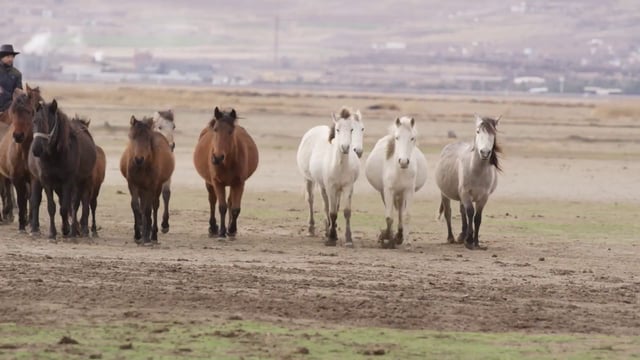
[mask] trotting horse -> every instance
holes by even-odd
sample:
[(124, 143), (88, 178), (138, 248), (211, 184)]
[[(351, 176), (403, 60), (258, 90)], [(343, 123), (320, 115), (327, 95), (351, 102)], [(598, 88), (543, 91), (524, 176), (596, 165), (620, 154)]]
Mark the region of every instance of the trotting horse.
[[(39, 233), (39, 211), (43, 188), (47, 197), (47, 207), (50, 219), (49, 239), (55, 240), (57, 233), (55, 225), (55, 216), (56, 206), (54, 200), (54, 192), (58, 194), (63, 235), (80, 236), (89, 234), (88, 221), (91, 190), (91, 176), (96, 160), (96, 150), (94, 141), (86, 128), (71, 122), (67, 115), (59, 108), (55, 99), (49, 104), (38, 104), (37, 110), (33, 123), (33, 140), (28, 160), (29, 169), (33, 177), (31, 188), (31, 229), (34, 234)], [(82, 213), (79, 225), (77, 218), (78, 206), (74, 206), (77, 198), (82, 202)], [(72, 223), (70, 229), (69, 218), (71, 216)]]
[[(343, 108), (338, 119), (333, 113), (333, 127), (317, 126), (307, 131), (301, 140), (297, 153), (297, 161), (299, 170), (305, 178), (307, 197), (309, 205), (309, 234), (313, 236), (315, 229), (315, 223), (313, 215), (313, 204), (315, 183), (319, 185), (324, 205), (325, 217), (325, 245), (334, 247), (337, 243), (337, 215), (341, 198), (346, 194), (346, 203), (344, 209), (344, 215), (346, 224), (345, 233), (345, 246), (349, 247), (353, 246), (350, 223), (351, 215), (351, 201), (353, 193), (353, 186), (358, 177), (360, 166), (359, 158), (362, 154), (362, 133), (364, 129), (359, 111), (353, 117), (348, 109)], [(354, 147), (352, 143), (356, 131), (361, 135), (356, 137), (360, 140), (359, 146)]]
[(4, 135), (0, 140), (0, 179), (4, 184), (4, 196), (5, 208), (2, 213), (6, 219), (12, 219), (13, 205), (11, 183), (16, 189), (18, 210), (19, 230), (24, 232), (28, 221), (27, 203), (29, 198), (29, 189), (31, 177), (28, 167), (28, 156), (33, 137), (33, 119), (36, 105), (41, 99), (39, 87), (31, 88), (26, 84), (26, 92), (18, 89), (14, 92), (12, 103), (8, 111), (11, 124)]
[[(394, 248), (405, 241), (409, 244), (409, 232), (408, 227), (410, 206), (415, 193), (422, 188), (426, 181), (427, 175), (427, 164), (425, 156), (416, 145), (417, 137), (417, 132), (414, 118), (402, 117), (396, 119), (390, 129), (390, 133), (379, 140), (374, 147), (365, 164), (365, 174), (370, 184), (381, 194), (385, 209), (386, 229), (381, 232), (379, 239), (383, 248)], [(398, 211), (398, 226), (396, 235), (392, 236), (393, 213), (394, 209)]]
[[(153, 130), (160, 133), (166, 138), (170, 145), (172, 153), (175, 149), (175, 143), (174, 136), (175, 128), (174, 115), (173, 111), (171, 109), (163, 111), (157, 111), (153, 117)], [(171, 193), (171, 177), (163, 184), (162, 191), (162, 195), (164, 206), (163, 219), (161, 225), (161, 230), (163, 233), (167, 233), (170, 227), (169, 222), (169, 204)]]
[(473, 143), (458, 142), (444, 146), (435, 173), (436, 182), (441, 192), (441, 203), (439, 211), (440, 215), (444, 213), (447, 225), (447, 241), (452, 244), (454, 240), (451, 225), (451, 200), (460, 201), (460, 210), (462, 221), (462, 231), (458, 238), (458, 243), (463, 241), (468, 249), (479, 248), (479, 242), (478, 235), (481, 222), (483, 209), (497, 185), (497, 172), (501, 170), (498, 157), (501, 151), (496, 138), (498, 123), (500, 119), (484, 118), (475, 115), (476, 127), (475, 139)]
[(129, 141), (121, 157), (120, 168), (122, 175), (126, 178), (131, 196), (131, 206), (134, 217), (134, 238), (138, 244), (147, 245), (157, 241), (157, 214), (159, 206), (159, 200), (163, 185), (172, 175), (175, 164), (170, 145), (165, 137), (153, 130), (153, 119), (148, 116), (139, 121), (132, 115), (130, 122)]
[[(241, 201), (246, 180), (254, 173), (258, 165), (259, 156), (257, 147), (253, 139), (245, 129), (237, 124), (237, 115), (235, 109), (228, 111), (221, 111), (217, 106), (214, 111), (214, 117), (202, 131), (194, 151), (194, 164), (199, 174), (204, 180), (208, 192), (210, 208), (209, 235), (223, 237), (237, 235), (237, 221), (241, 208)], [(215, 211), (216, 201), (220, 215), (220, 227), (216, 224)], [(228, 208), (231, 212), (228, 229), (225, 225), (225, 218)], [(225, 187), (230, 186), (230, 193), (227, 201)]]
[[(96, 221), (97, 200), (99, 195), (101, 186), (104, 181), (106, 169), (106, 155), (103, 149), (96, 144), (96, 160), (91, 177), (91, 186), (90, 205), (92, 221), (91, 230), (92, 236), (97, 237), (98, 235)], [(88, 119), (81, 118), (76, 115), (71, 122), (78, 126), (84, 126), (88, 130), (91, 121)], [(81, 200), (78, 197), (74, 206), (78, 207), (77, 201)]]

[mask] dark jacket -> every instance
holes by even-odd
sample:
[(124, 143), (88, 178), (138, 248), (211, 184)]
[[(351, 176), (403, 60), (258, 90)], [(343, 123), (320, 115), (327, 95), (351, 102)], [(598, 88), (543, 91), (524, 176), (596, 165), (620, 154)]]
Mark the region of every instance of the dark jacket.
[(22, 89), (22, 75), (19, 70), (12, 66), (7, 66), (4, 64), (0, 64), (0, 112), (7, 110), (11, 104), (12, 100), (13, 94), (16, 88)]

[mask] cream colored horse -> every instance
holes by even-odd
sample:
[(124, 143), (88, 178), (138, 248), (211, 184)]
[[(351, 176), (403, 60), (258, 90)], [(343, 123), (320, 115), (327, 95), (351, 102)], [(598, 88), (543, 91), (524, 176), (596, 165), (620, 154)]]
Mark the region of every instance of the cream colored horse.
[(470, 249), (479, 248), (478, 234), (482, 218), (482, 213), (490, 195), (495, 191), (497, 184), (497, 172), (501, 170), (497, 155), (502, 152), (496, 140), (497, 125), (500, 119), (482, 118), (476, 114), (475, 118), (476, 132), (474, 143), (457, 142), (444, 147), (435, 173), (436, 182), (441, 192), (442, 198), (439, 211), (441, 216), (444, 212), (448, 232), (447, 239), (449, 243), (454, 243), (454, 238), (451, 226), (451, 200), (460, 201), (460, 209), (462, 221), (462, 231), (458, 238), (458, 242), (464, 241), (466, 247)]
[(307, 197), (309, 205), (309, 232), (312, 236), (315, 231), (315, 223), (313, 213), (314, 189), (316, 183), (320, 186), (326, 218), (325, 227), (326, 245), (335, 246), (337, 242), (336, 224), (340, 201), (343, 194), (347, 195), (344, 213), (346, 222), (345, 237), (345, 246), (353, 247), (350, 224), (351, 212), (351, 201), (353, 193), (353, 185), (359, 174), (360, 163), (359, 158), (362, 154), (362, 143), (364, 127), (359, 110), (352, 114), (350, 110), (343, 108), (338, 119), (333, 114), (333, 126), (316, 126), (305, 133), (298, 148), (297, 157), (297, 163), (300, 171), (305, 178)]
[[(405, 241), (409, 242), (409, 209), (415, 192), (421, 189), (426, 182), (427, 174), (427, 164), (425, 156), (416, 145), (417, 137), (417, 131), (414, 118), (403, 117), (396, 119), (390, 129), (390, 133), (379, 140), (366, 161), (365, 174), (370, 184), (381, 193), (385, 209), (386, 228), (380, 235), (379, 239), (383, 248), (394, 248)], [(398, 210), (398, 227), (396, 235), (392, 237), (393, 211)]]

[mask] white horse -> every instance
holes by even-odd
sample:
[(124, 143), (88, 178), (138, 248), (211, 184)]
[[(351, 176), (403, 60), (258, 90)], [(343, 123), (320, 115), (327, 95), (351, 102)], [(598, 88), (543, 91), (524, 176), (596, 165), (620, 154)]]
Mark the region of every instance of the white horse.
[[(452, 244), (454, 240), (451, 225), (451, 200), (460, 201), (460, 209), (462, 221), (462, 231), (458, 238), (458, 243), (463, 241), (468, 249), (479, 248), (478, 234), (482, 218), (483, 209), (497, 185), (497, 172), (501, 170), (497, 155), (501, 150), (496, 140), (497, 125), (500, 119), (482, 118), (475, 114), (476, 128), (475, 143), (457, 142), (444, 147), (441, 153), (441, 157), (436, 169), (435, 177), (442, 196), (439, 212), (441, 216), (444, 212), (448, 232), (447, 241)], [(476, 229), (472, 228), (472, 218)]]
[[(174, 134), (175, 130), (174, 115), (173, 111), (169, 109), (165, 111), (158, 111), (154, 113), (153, 120), (153, 130), (160, 133), (168, 140), (172, 153), (175, 147)], [(163, 185), (162, 190), (162, 194), (164, 205), (164, 210), (161, 228), (162, 233), (167, 233), (169, 230), (169, 202), (171, 194), (170, 185), (171, 187), (171, 177)]]
[(353, 246), (350, 227), (351, 207), (351, 200), (353, 192), (353, 185), (359, 174), (360, 165), (359, 160), (363, 152), (363, 140), (364, 124), (359, 110), (353, 113), (347, 108), (342, 108), (339, 119), (333, 114), (333, 126), (316, 126), (306, 132), (301, 140), (297, 153), (297, 161), (298, 167), (305, 180), (307, 197), (309, 206), (309, 225), (308, 230), (310, 235), (315, 235), (315, 226), (313, 205), (315, 183), (320, 186), (324, 204), (324, 209), (326, 217), (325, 226), (326, 245), (335, 246), (337, 241), (336, 222), (340, 200), (343, 193), (347, 195), (347, 201), (344, 212), (346, 222), (345, 239), (346, 246)]
[[(395, 248), (396, 244), (402, 244), (405, 239), (409, 243), (409, 232), (408, 228), (409, 216), (409, 210), (414, 194), (425, 184), (427, 176), (427, 164), (425, 156), (416, 145), (417, 133), (414, 119), (407, 117), (396, 118), (394, 123), (390, 128), (390, 133), (379, 140), (366, 161), (365, 170), (366, 176), (370, 184), (381, 193), (385, 208), (386, 228), (380, 235), (379, 239), (383, 248)], [(396, 235), (392, 238), (393, 210), (398, 210), (398, 227)]]

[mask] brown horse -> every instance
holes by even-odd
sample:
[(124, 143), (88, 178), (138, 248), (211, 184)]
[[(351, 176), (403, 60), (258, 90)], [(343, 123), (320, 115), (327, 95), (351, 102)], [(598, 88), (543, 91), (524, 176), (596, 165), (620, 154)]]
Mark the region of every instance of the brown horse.
[[(92, 221), (91, 232), (94, 237), (98, 236), (95, 213), (96, 213), (97, 203), (97, 198), (98, 198), (101, 186), (104, 181), (106, 169), (106, 156), (104, 151), (100, 146), (96, 145), (96, 161), (91, 176), (90, 205)], [(75, 125), (84, 127), (88, 130), (91, 121), (88, 119), (81, 118), (76, 115), (72, 120)], [(77, 209), (79, 197), (78, 198), (75, 205)]]
[(36, 104), (42, 100), (39, 88), (31, 88), (27, 85), (26, 92), (18, 89), (14, 93), (12, 103), (8, 111), (12, 123), (0, 141), (0, 181), (5, 182), (4, 197), (6, 209), (3, 213), (7, 217), (11, 217), (13, 210), (13, 201), (10, 197), (12, 193), (11, 187), (7, 187), (6, 178), (15, 186), (17, 195), (17, 203), (19, 211), (19, 230), (24, 231), (27, 223), (27, 203), (29, 196), (29, 186), (31, 177), (27, 162), (29, 151), (33, 138), (33, 120)]
[(153, 130), (153, 119), (146, 117), (141, 121), (132, 116), (130, 121), (129, 142), (122, 155), (120, 163), (121, 174), (126, 178), (131, 196), (131, 206), (134, 217), (134, 238), (138, 244), (147, 245), (152, 241), (157, 242), (158, 227), (157, 222), (157, 214), (163, 185), (172, 175), (174, 168), (174, 158), (169, 143), (163, 135)]
[[(49, 104), (38, 104), (36, 115), (33, 122), (33, 142), (28, 160), (29, 169), (33, 176), (31, 196), (31, 223), (32, 233), (39, 233), (39, 210), (43, 189), (45, 190), (50, 220), (50, 228), (49, 239), (55, 239), (57, 234), (54, 221), (56, 207), (53, 196), (54, 192), (58, 194), (62, 224), (63, 235), (79, 236), (89, 234), (88, 223), (91, 182), (91, 174), (96, 161), (96, 150), (95, 143), (85, 127), (74, 124), (59, 107), (55, 99)], [(77, 211), (78, 207), (74, 206), (76, 199), (80, 199), (83, 205), (80, 225), (77, 220)], [(72, 221), (71, 229), (69, 225), (69, 216)]]
[[(236, 110), (226, 111), (220, 111), (217, 106), (214, 111), (214, 117), (209, 123), (207, 127), (202, 130), (194, 152), (194, 162), (196, 169), (205, 182), (209, 197), (210, 210), (209, 231), (210, 237), (216, 234), (220, 237), (235, 236), (237, 229), (237, 221), (240, 211), (245, 182), (256, 170), (258, 163), (258, 150), (256, 144), (246, 130), (237, 124)], [(219, 200), (220, 228), (216, 225), (215, 212), (215, 203)], [(228, 233), (225, 225), (225, 217), (229, 207), (231, 211)], [(227, 202), (225, 186), (230, 186), (230, 194)]]

